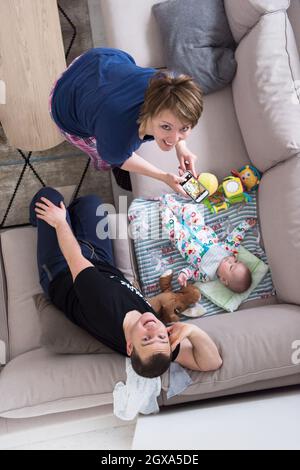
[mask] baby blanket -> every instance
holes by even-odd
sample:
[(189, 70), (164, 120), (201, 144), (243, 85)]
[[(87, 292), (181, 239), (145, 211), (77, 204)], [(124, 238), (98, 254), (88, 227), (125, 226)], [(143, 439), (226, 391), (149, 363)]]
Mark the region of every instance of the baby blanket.
[[(162, 227), (160, 212), (160, 198), (149, 200), (138, 198), (133, 201), (129, 209), (130, 230), (134, 245), (138, 269), (141, 289), (146, 297), (150, 297), (159, 293), (158, 278), (164, 271), (171, 268), (174, 272), (172, 287), (178, 289), (177, 277), (181, 269), (188, 266), (179, 252), (170, 242)], [(234, 228), (247, 218), (257, 218), (256, 194), (254, 193), (251, 201), (246, 204), (237, 204), (232, 206), (227, 210), (213, 215), (204, 205), (195, 204), (196, 209), (203, 215), (205, 223), (215, 231), (219, 239), (223, 240)], [(267, 259), (262, 244), (258, 223), (252, 230), (247, 233), (243, 242), (243, 246), (267, 264)], [(275, 295), (270, 270), (250, 295), (245, 302), (256, 299), (261, 299)], [(199, 303), (208, 315), (225, 311), (203, 296)], [(186, 204), (188, 200), (175, 195), (176, 200), (182, 204)]]

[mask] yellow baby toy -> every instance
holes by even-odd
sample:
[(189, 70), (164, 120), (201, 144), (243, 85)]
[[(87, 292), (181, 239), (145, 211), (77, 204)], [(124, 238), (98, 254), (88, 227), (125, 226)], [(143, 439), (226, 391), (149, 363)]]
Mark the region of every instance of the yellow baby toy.
[(198, 176), (198, 180), (208, 191), (210, 196), (211, 196), (217, 191), (219, 183), (218, 184), (218, 180), (215, 175), (214, 175), (210, 173), (202, 173)]

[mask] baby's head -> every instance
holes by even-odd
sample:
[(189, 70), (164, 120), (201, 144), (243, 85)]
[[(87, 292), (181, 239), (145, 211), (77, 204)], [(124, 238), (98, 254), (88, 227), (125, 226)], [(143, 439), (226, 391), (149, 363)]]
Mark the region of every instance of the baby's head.
[(222, 260), (217, 270), (217, 274), (221, 282), (227, 287), (231, 290), (236, 293), (242, 293), (246, 291), (250, 286), (252, 282), (252, 278), (251, 273), (248, 267), (243, 263), (237, 260), (235, 256), (228, 256)]

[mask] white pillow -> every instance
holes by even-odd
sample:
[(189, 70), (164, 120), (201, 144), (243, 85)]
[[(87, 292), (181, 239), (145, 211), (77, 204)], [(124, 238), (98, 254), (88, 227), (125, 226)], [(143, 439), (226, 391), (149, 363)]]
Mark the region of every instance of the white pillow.
[(238, 44), (242, 38), (259, 20), (262, 15), (280, 10), (287, 10), (290, 4), (290, 0), (225, 0), (224, 4), (226, 13), (231, 30), (235, 40)]
[(281, 11), (264, 15), (249, 33), (240, 43), (236, 51), (236, 59), (238, 64), (237, 73), (233, 82), (233, 93), (234, 103), (240, 127), (249, 156), (253, 164), (262, 172), (291, 157), (300, 151), (300, 66), (298, 53), (293, 31), (286, 13)]
[(211, 301), (228, 312), (232, 312), (238, 309), (241, 303), (245, 301), (261, 281), (270, 268), (265, 263), (242, 246), (241, 245), (238, 255), (238, 259), (248, 266), (252, 275), (252, 284), (248, 290), (241, 294), (234, 293), (225, 286), (218, 280), (216, 280), (206, 283), (197, 282), (196, 285), (200, 289), (201, 293)]

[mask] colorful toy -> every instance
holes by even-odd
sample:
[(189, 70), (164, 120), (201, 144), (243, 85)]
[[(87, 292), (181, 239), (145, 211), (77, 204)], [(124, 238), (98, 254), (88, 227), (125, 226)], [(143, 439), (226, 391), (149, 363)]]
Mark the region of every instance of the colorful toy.
[(230, 206), (237, 203), (248, 202), (252, 199), (250, 195), (245, 191), (243, 186), (242, 181), (239, 177), (231, 176), (227, 176), (219, 186), (217, 191), (214, 195), (207, 198), (204, 203), (212, 213), (218, 213), (223, 210), (227, 210)]
[(217, 190), (219, 185), (218, 180), (215, 175), (214, 175), (210, 173), (201, 173), (198, 177), (198, 181), (209, 191), (209, 195), (212, 196)]
[(212, 213), (218, 213), (222, 211), (223, 210), (227, 210), (230, 206), (225, 200), (217, 203), (212, 203), (207, 199), (205, 202), (205, 204)]
[(205, 200), (204, 203), (209, 210), (213, 213), (217, 213), (223, 210), (227, 210), (230, 206), (228, 202), (226, 200), (224, 194), (220, 185), (216, 193)]
[(251, 165), (246, 165), (237, 171), (238, 170), (232, 170), (231, 172), (233, 176), (238, 177), (241, 181), (245, 190), (248, 191), (256, 190), (257, 189), (261, 179), (261, 174), (257, 168)]
[(218, 187), (218, 180), (213, 174), (207, 173), (203, 173), (199, 175), (198, 179), (209, 192), (210, 195), (203, 202), (213, 214), (221, 211), (226, 210), (233, 204), (251, 201), (252, 197), (248, 193), (257, 189), (261, 179), (261, 173), (253, 165), (245, 165), (239, 170), (231, 170), (232, 175), (223, 179), (222, 183)]
[(246, 201), (247, 202), (251, 200), (251, 197), (245, 192), (242, 184), (240, 178), (235, 177), (233, 176), (229, 176), (223, 180), (222, 184), (221, 184), (225, 197), (230, 204), (233, 204)]
[(238, 196), (244, 192), (242, 184), (240, 179), (235, 177), (228, 177), (223, 180), (223, 181), (222, 185), (224, 193), (227, 198)]

